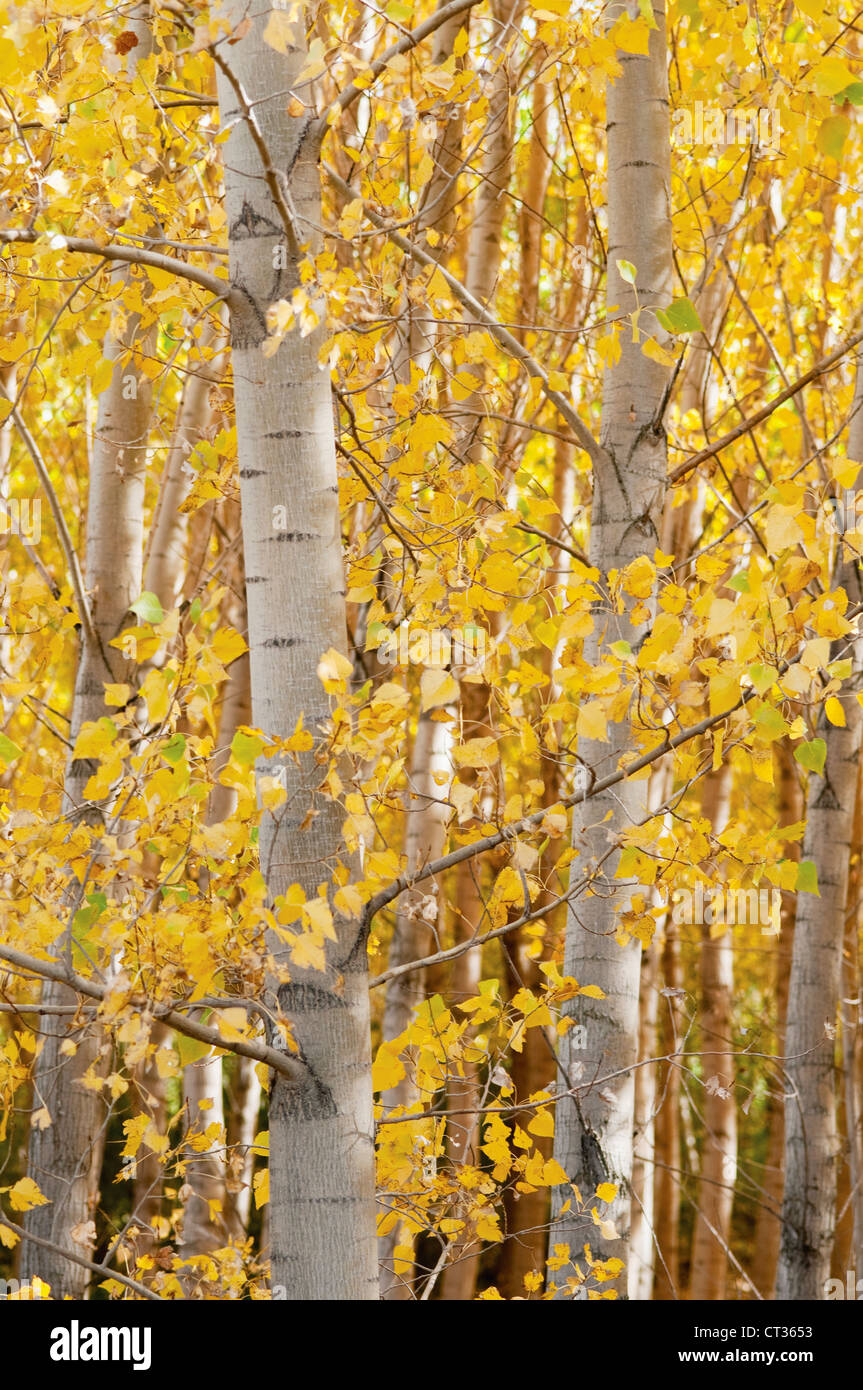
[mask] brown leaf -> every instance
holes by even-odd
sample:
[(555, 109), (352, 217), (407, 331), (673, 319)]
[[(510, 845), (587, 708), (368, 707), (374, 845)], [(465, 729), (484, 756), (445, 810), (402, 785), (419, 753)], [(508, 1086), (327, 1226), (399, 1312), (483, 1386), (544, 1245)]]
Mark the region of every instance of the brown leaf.
[(116, 54), (124, 55), (139, 44), (139, 40), (138, 36), (134, 31), (126, 30), (117, 36), (114, 43), (114, 50)]

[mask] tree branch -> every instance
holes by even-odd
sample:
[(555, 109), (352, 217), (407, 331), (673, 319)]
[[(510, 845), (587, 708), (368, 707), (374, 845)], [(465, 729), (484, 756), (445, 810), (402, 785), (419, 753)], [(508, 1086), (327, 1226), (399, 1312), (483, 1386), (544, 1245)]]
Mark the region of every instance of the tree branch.
[[(414, 29), (406, 34), (370, 64), (371, 81), (376, 80), (394, 58), (413, 49), (438, 29), (461, 13), (469, 10), (483, 0), (451, 0)], [(343, 111), (367, 90), (367, 84), (362, 86), (353, 81), (339, 95), (330, 108), (330, 112), (337, 110)], [(330, 123), (329, 112), (318, 120), (309, 132), (313, 139), (321, 140)]]
[[(157, 1002), (153, 1007), (154, 1016), (176, 1031), (220, 1050), (234, 1053), (262, 1063), (295, 1082), (304, 1075), (303, 1065), (288, 1055), (264, 1043), (238, 1039), (234, 1040), (227, 1039), (216, 1029), (186, 1018), (169, 1006), (160, 1006)], [(78, 975), (59, 964), (33, 957), (3, 944), (0, 948), (0, 959), (41, 978), (52, 980), (93, 999), (104, 1001), (110, 990)], [(248, 1005), (248, 1001), (237, 1000), (237, 1006)]]
[[(757, 694), (756, 688), (752, 687), (743, 693), (734, 705), (720, 713), (708, 716), (670, 738), (666, 738), (654, 748), (601, 779), (596, 779), (594, 769), (588, 768), (594, 779), (588, 787), (563, 797), (552, 807), (545, 807), (483, 838), (465, 844), (436, 860), (430, 861), (414, 874), (403, 873), (387, 887), (373, 896), (366, 905), (365, 922), (368, 927), (377, 913), (406, 890), (469, 859), (518, 839), (520, 835), (536, 830), (547, 816), (558, 808), (569, 809), (624, 781), (647, 768), (663, 756), (713, 728), (747, 705)], [(778, 666), (778, 675), (783, 675), (800, 660), (801, 652)], [(845, 616), (849, 622), (863, 613), (863, 601), (850, 609)]]
[[(231, 302), (233, 292), (227, 281), (216, 277), (207, 271), (179, 261), (172, 257), (146, 249), (113, 243), (102, 245), (93, 240), (56, 234), (54, 239), (62, 235), (63, 246), (55, 249), (81, 254), (98, 256), (105, 260), (122, 262), (132, 265), (150, 266), (189, 280), (219, 298)], [(49, 234), (31, 229), (7, 229), (0, 229), (0, 242), (30, 244)]]
[(122, 1284), (137, 1293), (143, 1298), (154, 1301), (165, 1301), (162, 1296), (138, 1282), (104, 1264), (98, 1264), (61, 1247), (46, 1239), (38, 1236), (15, 1223), (0, 1209), (0, 1223), (6, 1226), (24, 1241), (49, 1250), (65, 1259), (86, 1269)]
[[(479, 320), (507, 353), (519, 361), (531, 377), (539, 379), (545, 396), (569, 425), (581, 447), (596, 465), (605, 459), (605, 452), (563, 394), (551, 387), (547, 372), (504, 326), (448, 271), (430, 254), (397, 231), (389, 227), (385, 219), (362, 200), (365, 214), (369, 221), (402, 250), (421, 264), (436, 269), (444, 279), (456, 300)], [(356, 198), (356, 191), (342, 179), (330, 165), (322, 160), (322, 167), (333, 184), (345, 197)]]
[(713, 457), (770, 416), (777, 409), (815, 379), (827, 371), (863, 340), (863, 331), (856, 334), (832, 353), (820, 360), (806, 373), (788, 386), (756, 412), (732, 430), (673, 469), (668, 476), (668, 484), (675, 484), (685, 477), (703, 462)]
[[(50, 478), (47, 467), (36, 442), (26, 425), (16, 405), (10, 401), (11, 407), (10, 416), (18, 431), (35, 467), (40, 483), (46, 494), (48, 502), (57, 530), (59, 542), (66, 562), (72, 588), (78, 605), (81, 624), (88, 644), (95, 648), (97, 641), (77, 554), (71, 538), (59, 500)], [(9, 399), (8, 395), (0, 388), (2, 395)]]

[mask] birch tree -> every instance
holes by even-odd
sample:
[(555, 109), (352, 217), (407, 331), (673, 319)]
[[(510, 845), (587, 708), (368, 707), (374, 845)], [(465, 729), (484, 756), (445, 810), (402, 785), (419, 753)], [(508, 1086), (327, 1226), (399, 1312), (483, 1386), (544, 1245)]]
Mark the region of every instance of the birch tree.
[[(288, 16), (263, 2), (250, 9), (241, 3), (224, 10), (235, 43), (216, 43), (221, 117), (226, 130), (225, 173), (231, 280), (238, 300), (231, 321), (247, 594), (253, 718), (257, 726), (287, 740), (301, 722), (317, 744), (324, 740), (331, 713), (318, 668), (326, 654), (346, 651), (345, 602), (330, 384), (318, 361), (321, 332), (288, 334), (277, 353), (266, 356), (268, 308), (298, 290), (301, 256), (315, 254), (321, 215), (317, 151), (308, 140), (308, 116), (285, 114), (284, 92), (298, 81), (306, 56), (302, 15), (293, 15), (289, 39), (283, 24)], [(369, 1021), (365, 936), (359, 916), (333, 902), (335, 929), (324, 971), (297, 968), (276, 931), (269, 940), (274, 962), (269, 985), (298, 1047), (298, 1079), (275, 1078), (269, 1091), (271, 1280), (292, 1299), (377, 1297)], [(273, 904), (296, 883), (313, 899), (343, 854), (340, 808), (317, 787), (321, 776), (312, 749), (283, 764), (287, 801), (278, 814), (265, 814), (260, 831), (261, 866)], [(259, 765), (262, 777), (280, 771), (275, 762)]]
[[(641, 788), (637, 782), (595, 797), (585, 810), (576, 805), (572, 824), (578, 868), (594, 871), (593, 895), (569, 909), (564, 970), (580, 982), (589, 980), (603, 991), (604, 998), (565, 1005), (565, 1014), (584, 1026), (585, 1050), (573, 1050), (571, 1030), (560, 1042), (559, 1067), (564, 1087), (594, 1077), (592, 1088), (558, 1107), (554, 1155), (572, 1181), (586, 1193), (607, 1182), (619, 1189), (610, 1211), (616, 1232), (592, 1237), (594, 1252), (601, 1258), (625, 1261), (630, 1215), (634, 1086), (632, 1070), (638, 1051), (638, 1003), (641, 948), (636, 939), (622, 946), (616, 939), (615, 918), (622, 901), (605, 856), (615, 834), (644, 814)], [(648, 56), (621, 54), (621, 76), (607, 88), (608, 237), (609, 297), (622, 314), (641, 309), (640, 331), (664, 336), (652, 319), (653, 308), (671, 300), (670, 131), (664, 6), (654, 4)], [(661, 415), (668, 370), (642, 353), (640, 344), (624, 334), (618, 363), (606, 372), (603, 386), (601, 453), (595, 464), (589, 559), (602, 573), (623, 568), (656, 546), (666, 473), (666, 447)], [(643, 627), (603, 606), (594, 615), (594, 633), (585, 646), (587, 661), (599, 659), (599, 642), (612, 636), (636, 647)], [(580, 737), (579, 756), (589, 765), (613, 769), (629, 747), (628, 725), (624, 718), (609, 730), (609, 746)], [(551, 1242), (569, 1244), (572, 1255), (581, 1250), (580, 1221), (563, 1209), (572, 1194), (556, 1188)]]

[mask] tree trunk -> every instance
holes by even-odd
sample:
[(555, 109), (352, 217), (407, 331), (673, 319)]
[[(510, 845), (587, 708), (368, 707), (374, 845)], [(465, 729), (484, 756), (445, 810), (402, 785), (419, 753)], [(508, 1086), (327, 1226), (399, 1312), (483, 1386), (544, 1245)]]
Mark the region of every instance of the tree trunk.
[[(442, 855), (449, 812), (445, 788), (437, 784), (435, 775), (449, 775), (447, 751), (448, 734), (446, 725), (426, 713), (419, 716), (412, 754), (407, 802), (404, 847), (409, 872)], [(388, 962), (389, 969), (419, 958), (428, 953), (431, 923), (438, 922), (438, 885), (427, 880), (415, 889), (404, 892), (399, 899)], [(415, 1008), (424, 1000), (424, 972), (418, 971), (388, 981), (382, 1025), (383, 1041), (393, 1041), (410, 1026)], [(410, 1273), (395, 1270), (395, 1246), (403, 1241), (399, 1224), (379, 1238), (382, 1298), (401, 1301), (413, 1297)], [(381, 1096), (385, 1115), (397, 1107), (409, 1107), (419, 1096), (409, 1068), (400, 1082)]]
[[(322, 776), (314, 751), (323, 750), (330, 707), (316, 668), (325, 652), (346, 652), (345, 603), (332, 401), (328, 374), (318, 364), (321, 328), (304, 338), (294, 329), (271, 357), (263, 354), (268, 305), (290, 296), (299, 283), (297, 237), (313, 251), (319, 242), (320, 184), (315, 152), (304, 143), (306, 121), (286, 114), (286, 93), (296, 82), (307, 53), (301, 19), (295, 25), (291, 52), (284, 58), (263, 41), (269, 8), (250, 18), (241, 0), (226, 7), (236, 41), (223, 47), (218, 89), (223, 123), (231, 132), (224, 151), (231, 280), (238, 298), (231, 329), (246, 566), (253, 721), (272, 736), (290, 737), (301, 717), (316, 746), (281, 765), (288, 800), (274, 814), (263, 812), (259, 838), (261, 866), (272, 901), (297, 882), (312, 899), (343, 851), (340, 807), (317, 790)], [(299, 970), (282, 940), (269, 941), (277, 969), (269, 982), (298, 1042), (301, 1074), (296, 1081), (277, 1075), (269, 1089), (271, 1282), (290, 1299), (375, 1299), (378, 1294), (375, 1228), (373, 1131), (366, 934), (361, 921), (334, 913), (335, 942), (327, 941), (325, 970)], [(260, 138), (257, 145), (243, 103), (251, 105)], [(279, 774), (275, 760), (261, 760), (260, 773)], [(268, 167), (279, 174), (263, 178), (262, 142)], [(287, 1046), (276, 1032), (272, 1045)]]
[[(680, 1122), (681, 1072), (679, 1064), (668, 1062), (658, 1070), (657, 1081), (659, 1104), (656, 1120), (656, 1167), (654, 1201), (655, 1211), (654, 1233), (657, 1251), (653, 1293), (654, 1301), (671, 1301), (679, 1298), (680, 1269), (679, 1215), (680, 1211), (681, 1126)], [(683, 1010), (680, 1004), (682, 975), (677, 927), (668, 915), (662, 951), (662, 976), (664, 983), (665, 1006), (661, 1016), (662, 1056), (673, 1055), (681, 1048), (684, 1030)]]
[[(753, 1283), (765, 1299), (771, 1299), (775, 1285), (781, 1234), (780, 1214), (784, 1187), (783, 1154), (786, 1080), (782, 1072), (777, 1070), (772, 1081), (767, 1107), (768, 1142), (760, 1205), (757, 1212), (751, 1275)], [(777, 939), (773, 968), (776, 1015), (776, 1053), (780, 1059), (784, 1057), (789, 981), (796, 913), (796, 895), (785, 891), (782, 895), (780, 935)], [(789, 745), (783, 741), (778, 745), (776, 759), (779, 777), (778, 796), (778, 818), (780, 825), (797, 824), (803, 819), (804, 807), (801, 784)], [(799, 859), (799, 841), (788, 841), (786, 848), (786, 857)]]
[[(786, 1100), (783, 1223), (776, 1296), (785, 1300), (816, 1300), (823, 1297), (825, 1281), (829, 1278), (834, 1226), (838, 1147), (836, 1114), (835, 1043), (857, 771), (863, 711), (854, 695), (843, 697), (846, 728), (830, 725), (821, 707), (816, 730), (827, 746), (823, 774), (810, 773), (806, 824), (801, 855), (817, 863), (820, 895), (799, 894), (789, 992), (786, 1061), (791, 1096)], [(841, 540), (837, 547), (835, 587), (844, 588), (851, 605), (861, 599), (861, 583), (854, 560), (843, 557)], [(858, 410), (850, 426), (848, 458), (863, 462), (863, 410)], [(863, 657), (860, 638), (852, 639), (853, 686), (859, 682)], [(863, 370), (858, 369), (855, 405), (863, 404)], [(847, 655), (848, 638), (834, 646)]]
[[(589, 1205), (599, 1182), (611, 1181), (619, 1191), (607, 1214), (618, 1234), (589, 1231), (594, 1259), (628, 1259), (634, 1096), (633, 1068), (638, 1053), (638, 1001), (641, 947), (635, 939), (621, 947), (615, 938), (615, 918), (626, 894), (614, 877), (616, 855), (599, 870), (594, 894), (572, 904), (568, 915), (565, 973), (605, 991), (602, 1000), (577, 998), (564, 1005), (564, 1013), (585, 1026), (585, 1049), (572, 1051), (572, 1029), (562, 1038), (559, 1060), (565, 1077), (577, 1063), (579, 1075), (610, 1079), (558, 1105), (554, 1155)], [(640, 331), (664, 339), (648, 306), (664, 306), (671, 300), (670, 137), (664, 5), (656, 3), (647, 56), (619, 54), (623, 72), (607, 91), (609, 257), (608, 299), (625, 315), (636, 310), (636, 294), (613, 267), (620, 258), (636, 266)], [(620, 361), (605, 372), (602, 411), (602, 452), (595, 466), (589, 560), (602, 572), (622, 567), (656, 547), (667, 466), (666, 434), (657, 419), (669, 370), (646, 357), (627, 331), (622, 332)], [(623, 784), (575, 809), (572, 825), (578, 872), (587, 870), (607, 852), (609, 841), (644, 814), (644, 782)], [(633, 742), (627, 720), (608, 726), (609, 743), (579, 739), (579, 757), (611, 770)], [(583, 1218), (572, 1208), (565, 1215), (560, 1209), (573, 1195), (569, 1186), (554, 1191), (552, 1244), (569, 1244), (571, 1259), (580, 1254), (584, 1243)], [(614, 636), (636, 646), (643, 630), (627, 616), (596, 610), (594, 634), (585, 641), (585, 662), (597, 665), (604, 625), (614, 623)], [(623, 1271), (606, 1288), (626, 1297), (627, 1277)], [(558, 1296), (568, 1296), (564, 1273)], [(635, 16), (638, 4), (627, 2), (626, 11)]]
[[(145, 471), (151, 392), (139, 362), (123, 360), (139, 335), (138, 318), (130, 318), (121, 342), (108, 335), (103, 354), (115, 364), (110, 383), (100, 397), (89, 488), (85, 559), (85, 573), (95, 640), (89, 641), (83, 625), (71, 717), (72, 746), (84, 724), (105, 715), (104, 683), (126, 681), (134, 663), (110, 643), (122, 631), (130, 606), (141, 593)], [(100, 1091), (84, 1087), (80, 1080), (92, 1066), (98, 1075), (105, 1067), (110, 1047), (95, 1028), (78, 1034), (62, 1015), (46, 1015), (41, 1026), (45, 1043), (36, 1064), (34, 1106), (48, 1108), (51, 1125), (31, 1129), (28, 1171), (50, 1202), (26, 1213), (26, 1230), (78, 1255), (88, 1254), (94, 1235), (88, 1228), (96, 1207), (107, 1111)], [(21, 1256), (22, 1280), (37, 1275), (51, 1286), (54, 1297), (83, 1298), (90, 1279), (89, 1273), (58, 1254), (24, 1241)], [(64, 811), (71, 824), (100, 825), (103, 808), (87, 803), (85, 788), (96, 767), (90, 759), (69, 758), (64, 787)], [(43, 1004), (68, 1004), (76, 1001), (75, 993), (53, 982), (43, 989)], [(60, 1049), (68, 1038), (78, 1045), (72, 1057)], [(68, 948), (65, 936), (54, 945), (58, 955)]]
[[(702, 1075), (704, 1082), (704, 1133), (696, 1210), (690, 1283), (690, 1299), (718, 1301), (725, 1299), (725, 1284), (737, 1159), (737, 1123), (731, 1029), (734, 992), (732, 927), (725, 927), (722, 936), (713, 936), (709, 924), (703, 926), (700, 956)], [(728, 820), (731, 774), (731, 765), (727, 761), (705, 779), (702, 808), (714, 836), (720, 836)]]
[[(469, 292), (484, 305), (493, 303), (502, 256), (502, 238), (513, 152), (513, 135), (509, 114), (509, 63), (504, 59), (493, 75), (487, 118), (487, 132), (481, 161), (482, 179), (476, 191), (468, 249), (466, 283)], [(458, 1075), (451, 1075), (447, 1087), (447, 1108), (462, 1112), (447, 1124), (447, 1156), (452, 1169), (479, 1159), (479, 1081), (476, 1063), (468, 1056), (461, 1061)], [(480, 1244), (472, 1240), (468, 1222), (451, 1243), (451, 1253), (440, 1282), (440, 1298), (445, 1301), (469, 1301), (475, 1293)], [(481, 885), (483, 868), (479, 861), (467, 860), (455, 870), (455, 906), (456, 940), (470, 940), (480, 931), (485, 909)], [(482, 423), (484, 367), (466, 374), (476, 378), (477, 386), (465, 402), (462, 433), (462, 451), (466, 465), (474, 464), (482, 457)], [(487, 684), (462, 681), (462, 738), (491, 736), (489, 690)], [(472, 950), (455, 959), (451, 980), (451, 992), (456, 1001), (471, 997), (477, 991), (481, 967), (480, 951)], [(506, 0), (495, 0), (492, 9), (498, 21), (508, 20), (516, 6)], [(452, 1213), (455, 1220), (464, 1218), (461, 1206)], [(471, 1204), (468, 1192), (463, 1206)]]

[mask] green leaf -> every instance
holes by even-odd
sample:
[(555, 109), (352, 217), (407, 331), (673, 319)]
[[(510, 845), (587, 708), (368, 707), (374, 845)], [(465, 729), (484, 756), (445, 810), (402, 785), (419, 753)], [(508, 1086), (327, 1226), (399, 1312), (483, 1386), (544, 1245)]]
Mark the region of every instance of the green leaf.
[(617, 267), (622, 279), (623, 279), (634, 286), (636, 279), (636, 267), (630, 262), (619, 258), (616, 262)]
[(747, 673), (757, 693), (762, 696), (769, 690), (776, 680), (778, 675), (777, 668), (757, 663), (750, 666)]
[(799, 863), (798, 868), (796, 887), (796, 892), (805, 892), (820, 896), (816, 866), (813, 861), (804, 860)]
[(736, 574), (728, 581), (726, 586), (738, 592), (745, 593), (750, 593), (750, 587), (748, 571), (741, 571)]
[(781, 737), (786, 732), (787, 726), (779, 711), (769, 703), (765, 703), (758, 710), (754, 720), (754, 724), (758, 734), (764, 740), (769, 742)]
[(804, 769), (819, 774), (823, 772), (826, 758), (827, 744), (823, 739), (817, 738), (810, 742), (801, 744), (794, 750), (794, 758)]
[(657, 319), (667, 331), (674, 334), (679, 334), (703, 331), (703, 326), (695, 307), (689, 299), (684, 297), (673, 300), (671, 305), (665, 310), (657, 310)]
[(188, 615), (190, 623), (195, 624), (200, 618), (202, 610), (202, 603), (200, 597), (196, 597), (190, 606)]
[(787, 44), (796, 44), (806, 42), (807, 35), (805, 21), (797, 19), (788, 24), (783, 34), (783, 42)]
[(816, 141), (817, 148), (824, 155), (838, 160), (841, 156), (844, 144), (850, 129), (850, 122), (846, 116), (831, 116), (822, 122), (817, 134)]
[(143, 622), (154, 624), (162, 623), (164, 617), (164, 613), (160, 602), (156, 594), (150, 591), (144, 591), (130, 606), (129, 610), (133, 613)]
[(175, 1042), (182, 1066), (187, 1066), (200, 1060), (209, 1054), (212, 1050), (210, 1045), (181, 1034), (176, 1034)]
[(87, 902), (88, 906), (77, 911), (73, 920), (73, 933), (76, 939), (81, 940), (98, 919), (107, 906), (107, 896), (101, 892), (96, 892), (87, 895)]
[(250, 767), (262, 753), (265, 745), (263, 739), (255, 735), (238, 730), (234, 735), (231, 745), (231, 754), (237, 762)]
[(178, 763), (182, 758), (186, 748), (186, 738), (180, 733), (175, 733), (169, 741), (161, 751), (162, 756), (171, 763)]
[(0, 758), (4, 763), (9, 764), (22, 755), (22, 749), (20, 748), (4, 734), (0, 734)]
[(835, 96), (836, 102), (841, 104), (844, 100), (856, 106), (863, 105), (863, 83), (859, 82), (855, 82), (850, 84)]

